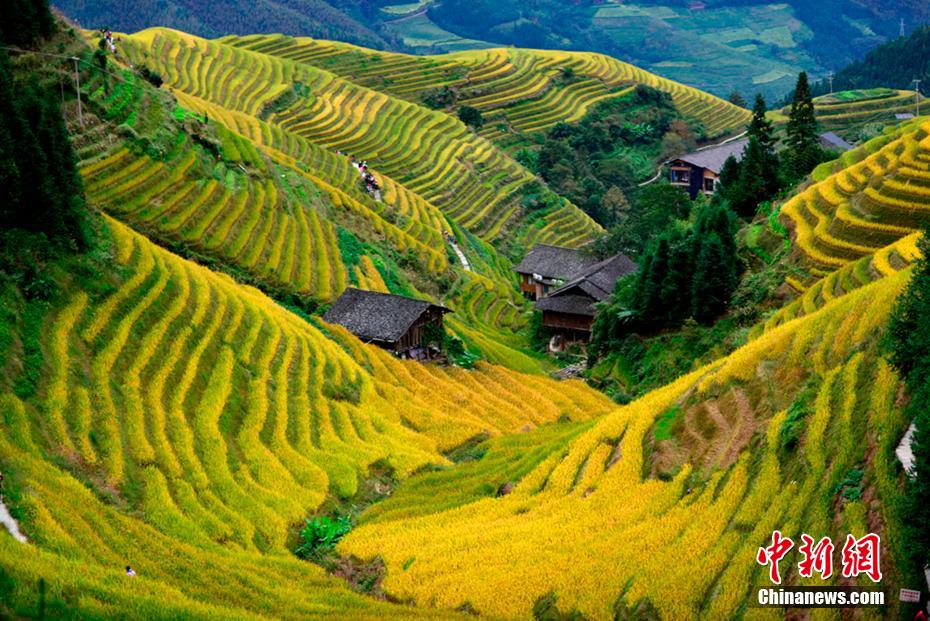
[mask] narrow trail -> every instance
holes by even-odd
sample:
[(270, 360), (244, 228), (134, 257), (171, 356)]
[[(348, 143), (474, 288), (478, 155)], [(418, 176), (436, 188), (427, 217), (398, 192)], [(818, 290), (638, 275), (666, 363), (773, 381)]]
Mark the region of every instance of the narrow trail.
[[(742, 138), (746, 136), (748, 132), (743, 132), (717, 143), (706, 145), (696, 150), (698, 152), (724, 145)], [(663, 162), (659, 165), (655, 176), (646, 181), (639, 183), (637, 187), (643, 187), (653, 183), (663, 176), (664, 167), (675, 158), (672, 158)]]
[[(912, 447), (913, 439), (916, 428), (914, 423), (912, 422), (895, 451), (896, 456), (904, 468), (909, 477), (915, 461)], [(930, 567), (925, 570), (925, 578), (929, 590), (930, 588)], [(930, 610), (930, 604), (927, 609)]]
[(912, 447), (913, 438), (915, 430), (915, 424), (911, 423), (901, 441), (895, 451), (896, 456), (903, 466), (906, 472), (909, 474), (914, 464), (914, 457)]
[(465, 271), (472, 271), (469, 262), (457, 243), (450, 243), (451, 246), (456, 255), (457, 255), (462, 266)]
[(27, 539), (19, 529), (18, 523), (16, 521), (9, 512), (5, 504), (0, 500), (0, 522), (14, 538), (21, 543), (27, 543)]

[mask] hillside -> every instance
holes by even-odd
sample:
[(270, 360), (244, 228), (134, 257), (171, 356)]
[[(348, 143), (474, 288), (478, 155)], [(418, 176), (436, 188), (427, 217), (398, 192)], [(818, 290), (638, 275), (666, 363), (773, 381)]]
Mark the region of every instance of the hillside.
[[(589, 106), (644, 82), (669, 91), (682, 111), (706, 122), (709, 132), (735, 132), (748, 113), (722, 101), (601, 56), (502, 51), (428, 59), (378, 53), (342, 44), (275, 37), (208, 41), (168, 30), (150, 30), (122, 38), (119, 54), (133, 64), (158, 73), (177, 97), (179, 105), (158, 96), (139, 75), (124, 68), (109, 87), (101, 74), (87, 77), (92, 100), (102, 107), (100, 120), (90, 119), (76, 139), (91, 200), (133, 226), (263, 287), (307, 296), (319, 304), (331, 301), (349, 284), (441, 300), (456, 311), (451, 327), (472, 349), (490, 360), (522, 370), (540, 372), (546, 365), (528, 352), (526, 336), (519, 333), (528, 321), (528, 306), (516, 290), (511, 265), (536, 242), (580, 247), (592, 239), (601, 228), (571, 203), (560, 200), (544, 210), (526, 211), (523, 198), (539, 184), (509, 153), (516, 143), (561, 121), (575, 119)], [(470, 131), (450, 114), (421, 106), (420, 95), (428, 80), (455, 84), (455, 73), (472, 85), (475, 95), (466, 101), (480, 107), (490, 120), (479, 135)], [(346, 153), (366, 159), (384, 187), (382, 203), (364, 191)], [(472, 269), (464, 271), (442, 235), (454, 231)], [(564, 85), (552, 76), (563, 65), (574, 67), (577, 80)], [(367, 82), (351, 72), (357, 66), (367, 66)], [(100, 140), (114, 130), (122, 137)]]
[[(818, 124), (821, 131), (832, 131), (853, 143), (865, 142), (888, 128), (893, 129), (899, 122), (898, 115), (915, 114), (918, 101), (916, 92), (912, 90), (878, 87), (874, 88), (839, 91), (818, 96), (813, 99)], [(768, 118), (780, 125), (786, 123), (790, 112), (790, 104), (779, 109), (768, 112)]]
[[(33, 255), (53, 247), (45, 233), (3, 230), (3, 242), (22, 240), (0, 256), (0, 439), (4, 505), (28, 540), (20, 543), (0, 527), (0, 618), (278, 619), (488, 618), (493, 619), (770, 619), (786, 613), (748, 606), (755, 588), (771, 584), (755, 555), (777, 528), (788, 537), (881, 534), (883, 586), (890, 594), (914, 583), (900, 535), (903, 472), (893, 452), (909, 424), (900, 380), (886, 359), (883, 341), (889, 318), (919, 254), (915, 230), (930, 202), (930, 123), (917, 118), (822, 166), (779, 207), (789, 256), (771, 269), (787, 273), (774, 310), (743, 330), (740, 346), (623, 406), (579, 380), (550, 378), (553, 363), (529, 348), (530, 307), (517, 289), (513, 263), (536, 242), (581, 247), (602, 231), (579, 207), (560, 197), (537, 209), (527, 197), (550, 190), (517, 159), (517, 151), (560, 123), (575, 122), (596, 105), (645, 85), (669, 95), (676, 109), (716, 137), (740, 132), (749, 113), (715, 97), (599, 54), (499, 48), (423, 58), (280, 34), (229, 36), (211, 40), (160, 27), (118, 37), (116, 54), (96, 53), (97, 33), (63, 31), (37, 51), (18, 54), (14, 70), (62, 100), (86, 200), (86, 245), (63, 246), (37, 264)], [(471, 367), (401, 360), (321, 318), (323, 310), (350, 285), (443, 303), (453, 310), (446, 327), (482, 358)], [(326, 558), (298, 558), (311, 517), (343, 520), (351, 529)], [(796, 548), (781, 563), (788, 585), (872, 586), (868, 578), (801, 579)], [(380, 198), (367, 190), (349, 156), (367, 161), (381, 185)], [(458, 119), (462, 104), (473, 106), (488, 120), (477, 132)], [(891, 597), (883, 617), (911, 617), (908, 606)], [(456, 100), (431, 108), (426, 101), (447, 85)], [(65, 86), (76, 65), (81, 91)]]
[(258, 2), (183, 0), (128, 2), (121, 0), (56, 0), (52, 5), (87, 29), (109, 28), (113, 30), (132, 32), (156, 25), (178, 29), (205, 37), (216, 37), (232, 33), (281, 32), (288, 34), (338, 39), (379, 48), (389, 47), (388, 41), (372, 27), (360, 13), (347, 10), (349, 2), (339, 3), (322, 0), (262, 0)]
[[(781, 210), (795, 232), (797, 249), (801, 262), (814, 275), (823, 275), (868, 255), (914, 232), (921, 223), (926, 202), (930, 161), (926, 148), (929, 126), (917, 121), (898, 129), (898, 133), (878, 138), (847, 154), (833, 165), (834, 174), (811, 186), (787, 202)], [(899, 265), (901, 260), (894, 252), (889, 258), (893, 265)]]
[[(925, 25), (913, 31), (908, 37), (894, 39), (870, 51), (863, 59), (849, 64), (836, 72), (833, 83), (836, 90), (865, 89), (884, 87), (903, 89), (913, 87), (913, 79), (930, 80), (930, 67), (927, 63), (927, 56), (930, 49), (930, 26)], [(828, 85), (825, 81), (815, 86), (815, 93), (827, 93)]]
[[(898, 35), (900, 18), (905, 20), (908, 31), (928, 17), (925, 7), (913, 2), (852, 2), (847, 0), (772, 2), (746, 2), (739, 0), (708, 0), (699, 4), (681, 0), (620, 2), (578, 2), (568, 3), (546, 0), (531, 3), (458, 0), (429, 1), (426, 16), (438, 31), (435, 46), (443, 48), (450, 32), (470, 40), (482, 40), (518, 46), (592, 50), (609, 54), (668, 77), (724, 97), (736, 89), (748, 98), (760, 90), (771, 100), (780, 97), (792, 87), (794, 78), (801, 69), (818, 76), (860, 58), (868, 49)], [(403, 37), (409, 25), (405, 22), (386, 25)], [(413, 33), (404, 40), (418, 38)]]
[[(405, 616), (410, 613), (354, 595), (339, 581), (289, 555), (287, 530), (331, 495), (355, 497), (370, 465), (383, 459), (402, 478), (429, 463), (447, 463), (441, 453), (480, 433), (501, 434), (567, 417), (581, 422), (613, 409), (608, 399), (580, 384), (538, 379), (487, 366), (472, 372), (402, 362), (361, 343), (337, 327), (307, 323), (258, 292), (162, 250), (121, 224), (106, 220), (112, 264), (91, 281), (64, 283), (68, 289), (44, 313), (42, 335), (47, 331), (41, 389), (24, 403), (9, 391), (16, 372), (4, 374), (2, 406), (6, 424), (0, 438), (8, 498), (12, 499), (34, 544), (24, 548), (8, 537), (0, 537), (3, 571), (26, 587), (40, 575), (58, 575), (48, 592), (86, 615), (131, 609), (141, 616), (189, 614), (217, 618), (243, 618), (258, 614), (296, 618), (319, 613)], [(114, 583), (127, 560), (145, 577), (139, 591)], [(32, 587), (17, 591), (6, 605), (29, 606)], [(533, 411), (514, 407), (533, 392)], [(3, 321), (15, 330), (19, 320), (15, 313)], [(4, 358), (4, 368), (16, 369), (15, 359)], [(16, 331), (14, 338), (20, 345), (27, 335)], [(82, 567), (59, 574), (55, 567)]]
[(547, 130), (559, 122), (577, 122), (596, 102), (628, 92), (637, 84), (643, 84), (671, 94), (681, 113), (695, 118), (704, 125), (708, 139), (741, 129), (748, 119), (748, 112), (701, 91), (657, 76), (636, 67), (601, 54), (504, 49), (462, 52), (428, 57), (377, 53), (338, 43), (299, 38), (260, 36), (222, 39), (233, 45), (316, 66), (364, 86), (419, 103), (430, 93), (447, 88), (457, 93), (455, 105), (467, 105), (481, 110), (486, 119), (482, 135), (499, 143), (511, 144), (530, 134)]

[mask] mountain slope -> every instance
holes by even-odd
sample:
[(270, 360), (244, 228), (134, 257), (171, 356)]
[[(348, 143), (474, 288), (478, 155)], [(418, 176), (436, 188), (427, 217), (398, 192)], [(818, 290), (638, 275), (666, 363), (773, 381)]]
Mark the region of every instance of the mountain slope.
[[(503, 498), (470, 497), (451, 488), (441, 493), (424, 493), (417, 479), (377, 510), (339, 546), (345, 554), (384, 559), (389, 571), (383, 587), (393, 596), (452, 610), (466, 603), (483, 615), (507, 618), (527, 617), (541, 597), (554, 592), (561, 611), (577, 610), (593, 619), (613, 619), (617, 610), (654, 607), (662, 618), (735, 618), (756, 586), (769, 585), (767, 572), (754, 561), (758, 546), (778, 527), (789, 537), (811, 530), (834, 537), (888, 528), (883, 511), (839, 496), (840, 483), (854, 466), (866, 470), (868, 497), (889, 503), (897, 490), (893, 447), (906, 425), (894, 405), (898, 381), (880, 357), (877, 340), (894, 299), (907, 280), (907, 271), (882, 279), (822, 305), (821, 309), (772, 329), (729, 356), (696, 371), (604, 417), (521, 478), (511, 494)], [(654, 423), (669, 412), (678, 416), (673, 437), (678, 444), (678, 467), (661, 480), (648, 477), (655, 454)], [(788, 413), (800, 409), (805, 417), (797, 449), (785, 448)], [(445, 480), (459, 475), (435, 476), (431, 490), (445, 490)], [(886, 580), (893, 580), (894, 569), (886, 556)], [(394, 511), (393, 506), (417, 507), (415, 511)]]
[(660, 77), (602, 54), (518, 49), (497, 49), (463, 52), (426, 57), (374, 52), (339, 43), (277, 36), (251, 36), (247, 37), (227, 37), (222, 40), (237, 46), (316, 66), (368, 87), (419, 103), (437, 89), (449, 88), (458, 93), (455, 105), (466, 105), (480, 109), (486, 118), (482, 135), (505, 144), (520, 136), (548, 130), (557, 123), (578, 121), (596, 102), (617, 96), (641, 83), (669, 93), (682, 114), (692, 116), (704, 125), (707, 137), (712, 138), (740, 129), (748, 120), (748, 112), (706, 93)]
[[(859, 89), (886, 87), (902, 89), (913, 87), (913, 79), (930, 80), (930, 68), (926, 60), (930, 51), (930, 26), (925, 25), (912, 32), (908, 37), (894, 39), (872, 50), (861, 60), (849, 64), (836, 73), (833, 82), (834, 88), (838, 90)], [(815, 86), (815, 94), (826, 93), (829, 86), (825, 81)]]
[(205, 37), (216, 37), (232, 33), (279, 32), (295, 35), (340, 39), (364, 45), (381, 48), (388, 45), (383, 37), (370, 28), (324, 0), (276, 0), (204, 2), (200, 0), (177, 0), (133, 2), (129, 3), (119, 0), (55, 0), (54, 6), (86, 28), (93, 29), (106, 28), (128, 32), (132, 32), (156, 25), (178, 29)]
[(834, 165), (838, 171), (808, 188), (787, 202), (780, 211), (794, 229), (801, 261), (814, 274), (825, 274), (869, 254), (914, 232), (924, 218), (930, 193), (930, 155), (927, 149), (930, 126), (919, 120), (899, 129), (899, 135), (879, 138), (846, 155)]
[[(256, 291), (164, 251), (122, 225), (108, 219), (105, 235), (112, 235), (112, 263), (91, 280), (62, 282), (62, 294), (43, 315), (47, 339), (38, 396), (23, 402), (9, 392), (13, 378), (6, 375), (0, 400), (5, 423), (0, 439), (6, 491), (32, 544), (25, 547), (0, 535), (0, 560), (5, 571), (26, 586), (36, 575), (57, 576), (48, 593), (90, 616), (111, 608), (144, 617), (176, 615), (182, 610), (209, 618), (304, 617), (308, 615), (409, 616), (411, 611), (359, 597), (315, 566), (296, 560), (288, 550), (288, 528), (316, 509), (329, 494), (349, 499), (356, 494), (370, 464), (384, 460), (403, 478), (424, 465), (448, 463), (441, 453), (480, 433), (500, 434), (565, 418), (582, 421), (614, 409), (610, 400), (576, 382), (556, 382), (486, 366), (472, 372), (398, 361), (381, 350), (364, 345), (337, 327), (308, 323)], [(126, 590), (121, 568), (129, 562), (139, 572), (140, 590)], [(15, 592), (11, 602), (24, 606), (33, 595), (28, 589)], [(532, 412), (518, 406), (531, 392), (535, 398)], [(51, 568), (77, 565), (83, 569), (61, 574)], [(13, 320), (15, 342), (24, 338)]]

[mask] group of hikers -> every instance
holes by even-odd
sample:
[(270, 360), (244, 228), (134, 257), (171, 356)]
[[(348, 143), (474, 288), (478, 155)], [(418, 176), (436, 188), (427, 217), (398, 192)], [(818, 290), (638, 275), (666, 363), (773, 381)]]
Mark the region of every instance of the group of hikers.
[(100, 31), (103, 36), (107, 46), (111, 53), (116, 54), (116, 48), (112, 31), (108, 28), (104, 28)]
[(354, 155), (349, 155), (350, 162), (359, 172), (366, 186), (366, 190), (376, 201), (381, 202), (381, 187), (377, 180), (371, 172), (368, 167), (367, 161), (361, 160), (357, 160)]

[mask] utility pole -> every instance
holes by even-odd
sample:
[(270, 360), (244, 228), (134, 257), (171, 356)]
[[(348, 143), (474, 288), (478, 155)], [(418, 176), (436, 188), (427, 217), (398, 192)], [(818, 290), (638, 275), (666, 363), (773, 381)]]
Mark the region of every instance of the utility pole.
[(71, 57), (75, 65), (75, 77), (76, 89), (78, 104), (78, 113), (79, 123), (82, 128), (84, 127), (82, 113), (81, 92), (79, 72), (79, 58), (75, 57)]
[(834, 74), (831, 72), (827, 78), (829, 82), (830, 95), (831, 94), (832, 95), (834, 91), (833, 88)]
[(900, 19), (900, 23), (899, 36), (902, 38), (906, 36), (905, 27), (905, 21), (903, 17)]
[(920, 79), (916, 79), (912, 81), (915, 83), (915, 90), (916, 112), (916, 116), (919, 117), (920, 115), (920, 99), (921, 95), (919, 87), (922, 80)]

